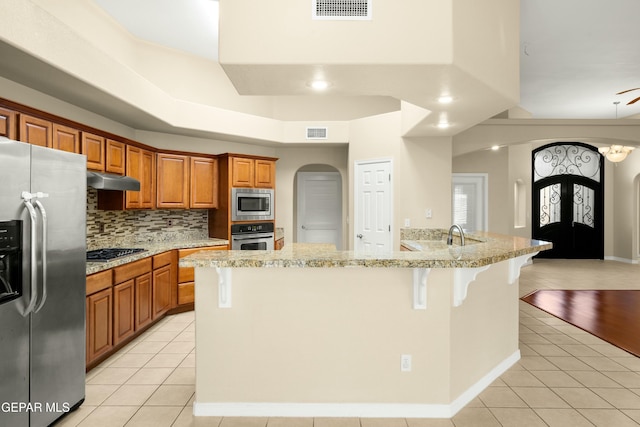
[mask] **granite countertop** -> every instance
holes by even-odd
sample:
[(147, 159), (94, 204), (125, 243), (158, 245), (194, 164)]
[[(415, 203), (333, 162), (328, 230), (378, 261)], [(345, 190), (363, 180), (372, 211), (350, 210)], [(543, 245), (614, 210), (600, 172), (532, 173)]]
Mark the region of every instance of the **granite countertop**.
[(312, 267), (374, 267), (397, 268), (463, 268), (480, 267), (535, 252), (551, 249), (552, 243), (525, 238), (489, 233), (476, 233), (465, 236), (468, 242), (465, 246), (454, 245), (449, 247), (441, 238), (443, 231), (446, 237), (446, 230), (434, 229), (411, 229), (412, 233), (404, 229), (401, 232), (401, 244), (413, 250), (407, 251), (397, 251), (381, 254), (353, 251), (337, 251), (334, 245), (322, 244), (287, 244), (282, 251), (224, 251), (194, 254), (180, 260), (180, 266), (187, 267), (272, 267), (289, 268)]
[[(95, 273), (132, 262), (175, 249), (185, 249), (203, 247), (229, 245), (228, 240), (212, 238), (202, 238), (200, 239), (189, 239), (179, 240), (181, 239), (152, 242), (116, 243), (102, 247), (112, 247), (143, 248), (147, 250), (129, 256), (123, 257), (107, 262), (86, 262), (86, 275)], [(92, 247), (89, 249), (98, 249), (101, 247)]]

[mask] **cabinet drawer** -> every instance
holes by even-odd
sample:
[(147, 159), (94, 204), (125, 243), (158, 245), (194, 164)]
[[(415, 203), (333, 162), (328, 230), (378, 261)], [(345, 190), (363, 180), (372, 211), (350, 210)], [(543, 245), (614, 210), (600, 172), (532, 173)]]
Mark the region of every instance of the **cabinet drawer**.
[(86, 281), (86, 295), (90, 295), (100, 291), (111, 287), (113, 283), (113, 274), (111, 269), (97, 273), (87, 276)]
[(172, 263), (173, 255), (173, 251), (169, 251), (153, 256), (153, 268), (154, 270), (164, 266)]
[(134, 278), (142, 275), (146, 273), (150, 273), (152, 265), (152, 258), (148, 257), (141, 260), (129, 263), (122, 266), (116, 267), (113, 269), (114, 273), (114, 283), (119, 284), (123, 282)]
[(178, 284), (178, 304), (180, 305), (194, 302), (194, 285), (193, 281), (188, 283), (182, 283)]
[[(216, 250), (227, 250), (228, 246), (224, 245), (223, 246), (207, 247), (194, 248), (186, 249), (182, 249), (178, 251), (178, 255), (180, 259), (192, 254), (203, 251)], [(193, 282), (194, 280), (194, 267), (180, 267), (178, 273), (178, 283)]]

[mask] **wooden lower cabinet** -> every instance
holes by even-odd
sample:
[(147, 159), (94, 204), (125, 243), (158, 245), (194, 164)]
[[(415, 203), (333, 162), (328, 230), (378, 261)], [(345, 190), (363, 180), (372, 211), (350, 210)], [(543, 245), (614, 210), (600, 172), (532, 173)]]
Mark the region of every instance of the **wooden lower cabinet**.
[(170, 265), (167, 265), (153, 270), (153, 288), (152, 295), (153, 305), (152, 318), (154, 319), (161, 316), (165, 313), (172, 307), (171, 294), (172, 285), (175, 281), (172, 276), (173, 270)]
[(135, 282), (133, 279), (117, 285), (113, 289), (113, 298), (114, 302), (113, 309), (113, 344), (116, 345), (134, 334), (135, 330), (134, 325), (135, 288)]
[(135, 329), (136, 331), (151, 323), (152, 319), (152, 285), (151, 272), (150, 272), (135, 279)]
[(88, 296), (86, 301), (87, 331), (87, 349), (86, 354), (87, 364), (108, 353), (113, 347), (113, 325), (112, 318), (113, 302), (112, 289), (109, 288)]
[[(177, 306), (190, 305), (194, 303), (194, 268), (190, 267), (180, 267), (178, 271), (177, 302)], [(217, 250), (228, 250), (227, 244), (222, 246), (202, 247), (198, 248), (182, 249), (178, 251), (178, 255), (179, 259), (200, 251)]]

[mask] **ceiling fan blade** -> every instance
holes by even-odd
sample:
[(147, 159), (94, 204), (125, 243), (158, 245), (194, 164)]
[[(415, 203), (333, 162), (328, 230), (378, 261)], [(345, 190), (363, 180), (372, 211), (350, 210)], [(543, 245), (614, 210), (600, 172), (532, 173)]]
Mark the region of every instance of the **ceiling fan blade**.
[(626, 90), (616, 93), (616, 95), (624, 94), (625, 93), (636, 90), (640, 90), (640, 88), (634, 88)]
[(634, 103), (640, 100), (640, 97), (638, 97), (627, 103), (627, 105), (635, 104)]

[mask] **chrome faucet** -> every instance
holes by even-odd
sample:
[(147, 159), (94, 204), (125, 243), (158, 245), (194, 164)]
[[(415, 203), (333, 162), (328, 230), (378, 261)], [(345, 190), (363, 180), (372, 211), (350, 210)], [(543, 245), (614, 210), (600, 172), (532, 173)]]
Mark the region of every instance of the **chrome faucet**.
[(453, 243), (453, 231), (456, 227), (457, 228), (459, 232), (461, 241), (461, 246), (465, 246), (465, 239), (463, 230), (461, 226), (457, 224), (453, 224), (450, 228), (448, 232), (447, 245), (452, 245)]

